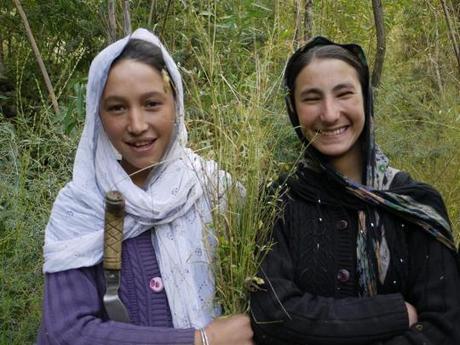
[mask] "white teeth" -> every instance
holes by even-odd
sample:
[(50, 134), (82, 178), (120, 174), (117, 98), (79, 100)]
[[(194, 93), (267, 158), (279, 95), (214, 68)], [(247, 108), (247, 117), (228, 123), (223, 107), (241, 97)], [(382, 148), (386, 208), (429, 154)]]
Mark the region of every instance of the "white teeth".
[(347, 126), (339, 128), (332, 130), (322, 129), (316, 130), (317, 133), (322, 135), (325, 136), (331, 136), (338, 135), (344, 132), (347, 128)]
[(141, 141), (143, 142), (138, 142), (132, 143), (130, 144), (136, 147), (139, 147), (147, 145), (151, 143), (153, 141)]

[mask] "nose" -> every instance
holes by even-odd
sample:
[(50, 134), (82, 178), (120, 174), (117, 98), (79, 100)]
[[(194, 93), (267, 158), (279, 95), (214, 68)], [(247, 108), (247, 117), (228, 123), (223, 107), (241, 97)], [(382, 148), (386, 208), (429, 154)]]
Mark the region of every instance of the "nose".
[(331, 123), (331, 124), (338, 120), (338, 119), (340, 115), (340, 110), (336, 100), (331, 97), (326, 97), (324, 100), (322, 108), (321, 116), (321, 120), (326, 123)]
[(136, 135), (142, 134), (143, 132), (147, 130), (148, 126), (143, 111), (139, 108), (135, 107), (130, 110), (128, 117), (128, 125), (127, 129), (131, 134)]

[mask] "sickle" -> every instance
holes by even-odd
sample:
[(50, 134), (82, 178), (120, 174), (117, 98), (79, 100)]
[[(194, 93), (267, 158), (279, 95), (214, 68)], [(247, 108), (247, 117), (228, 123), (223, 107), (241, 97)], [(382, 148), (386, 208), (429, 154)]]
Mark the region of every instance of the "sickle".
[(116, 321), (129, 323), (130, 322), (127, 310), (120, 299), (118, 294), (118, 290), (120, 285), (121, 256), (122, 250), (123, 228), (124, 218), (124, 209), (125, 205), (123, 195), (117, 191), (111, 191), (106, 193), (105, 200), (105, 216), (104, 239), (104, 258), (103, 265), (106, 284), (106, 291), (103, 300), (105, 308), (110, 319)]

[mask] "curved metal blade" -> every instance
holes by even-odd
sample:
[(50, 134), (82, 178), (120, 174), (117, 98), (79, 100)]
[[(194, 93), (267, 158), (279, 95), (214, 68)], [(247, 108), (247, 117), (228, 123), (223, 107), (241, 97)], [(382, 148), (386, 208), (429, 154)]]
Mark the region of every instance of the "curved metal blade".
[(121, 301), (118, 295), (118, 292), (120, 280), (119, 271), (113, 271), (105, 270), (106, 286), (107, 287), (106, 292), (103, 298), (104, 305), (108, 315), (111, 320), (128, 323), (130, 322), (127, 309), (126, 308)]

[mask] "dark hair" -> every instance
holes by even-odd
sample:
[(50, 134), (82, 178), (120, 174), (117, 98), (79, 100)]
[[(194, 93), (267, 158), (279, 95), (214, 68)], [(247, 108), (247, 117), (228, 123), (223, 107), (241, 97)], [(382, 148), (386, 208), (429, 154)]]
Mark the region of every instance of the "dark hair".
[(150, 66), (160, 72), (163, 70), (168, 73), (174, 96), (175, 96), (175, 87), (169, 71), (164, 60), (161, 49), (157, 46), (149, 42), (143, 40), (137, 39), (130, 39), (119, 56), (113, 61), (112, 66), (116, 65), (118, 63), (123, 60), (132, 60), (143, 63)]
[(304, 67), (308, 66), (314, 59), (338, 59), (352, 66), (356, 70), (363, 92), (367, 87), (367, 69), (358, 58), (348, 50), (338, 45), (319, 45), (311, 48), (305, 52), (300, 52), (298, 56), (292, 61), (286, 70), (285, 76), (286, 84), (292, 96), (295, 86), (295, 81), (298, 75)]

